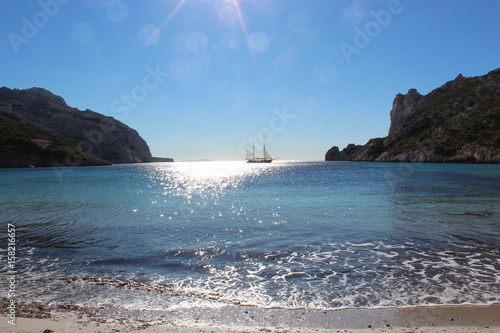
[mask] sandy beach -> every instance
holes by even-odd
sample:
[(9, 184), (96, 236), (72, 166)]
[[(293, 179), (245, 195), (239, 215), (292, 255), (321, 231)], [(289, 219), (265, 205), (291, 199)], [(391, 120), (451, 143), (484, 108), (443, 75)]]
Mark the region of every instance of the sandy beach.
[(224, 306), (217, 309), (191, 309), (184, 311), (143, 311), (125, 312), (107, 308), (85, 308), (72, 305), (52, 307), (39, 304), (22, 304), (18, 309), (15, 325), (10, 324), (3, 305), (0, 326), (1, 332), (83, 332), (133, 332), (138, 331), (146, 333), (161, 332), (175, 332), (179, 333), (196, 332), (206, 333), (211, 332), (280, 332), (284, 333), (313, 332), (332, 332), (357, 333), (380, 332), (409, 333), (468, 332), (486, 333), (500, 332), (500, 304), (485, 306), (453, 306), (375, 309), (349, 309), (326, 311), (298, 309), (294, 310), (272, 309), (264, 309), (252, 307)]

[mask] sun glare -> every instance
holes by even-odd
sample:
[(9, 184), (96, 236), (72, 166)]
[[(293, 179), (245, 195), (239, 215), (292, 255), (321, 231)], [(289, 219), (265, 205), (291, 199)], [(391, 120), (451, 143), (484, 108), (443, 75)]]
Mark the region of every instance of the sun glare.
[[(268, 42), (266, 44), (266, 38), (262, 39), (260, 35), (262, 33), (254, 34), (249, 34), (247, 28), (243, 14), (240, 5), (239, 0), (215, 0), (213, 6), (217, 14), (218, 19), (223, 23), (230, 25), (237, 23), (240, 27), (245, 39), (247, 46), (252, 53), (260, 53), (266, 51)], [(187, 0), (180, 0), (160, 26), (160, 31), (172, 20), (182, 7), (186, 4)]]
[(246, 27), (241, 10), (239, 5), (238, 0), (232, 0), (232, 3), (234, 7), (235, 8), (239, 23), (246, 39), (247, 41), (249, 40), (248, 35), (248, 33)]

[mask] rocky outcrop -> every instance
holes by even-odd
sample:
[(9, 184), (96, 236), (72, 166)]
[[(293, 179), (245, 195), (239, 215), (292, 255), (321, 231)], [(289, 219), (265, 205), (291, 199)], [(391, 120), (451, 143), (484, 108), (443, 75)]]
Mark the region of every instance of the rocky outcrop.
[[(387, 137), (372, 139), (366, 144), (358, 149), (356, 153), (350, 156), (352, 161), (413, 162), (492, 163), (500, 163), (500, 68), (482, 76), (469, 78), (459, 75), (453, 80), (425, 95), (421, 95), (414, 89), (410, 89), (406, 95), (398, 94), (394, 100), (392, 109), (390, 113), (391, 123)], [(324, 158), (328, 160), (327, 156), (337, 156), (341, 158), (346, 156), (333, 147)]]
[(394, 136), (397, 131), (401, 126), (407, 118), (416, 109), (419, 104), (419, 101), (422, 101), (422, 95), (418, 93), (416, 89), (410, 89), (406, 95), (402, 94), (398, 94), (394, 100), (392, 110), (390, 111), (390, 115), (391, 121), (389, 131), (389, 136)]
[(339, 151), (339, 147), (335, 146), (334, 146), (328, 150), (325, 156), (325, 161), (350, 161), (354, 160), (362, 147), (364, 147), (360, 145), (350, 144), (348, 146), (341, 151)]
[(88, 110), (82, 111), (68, 106), (63, 98), (59, 97), (44, 89), (34, 88), (23, 90), (1, 87), (0, 92), (0, 116), (11, 121), (30, 127), (61, 135), (75, 141), (81, 149), (90, 153), (100, 159), (116, 163), (150, 162), (152, 158), (150, 150), (147, 144), (134, 129), (113, 118)]
[[(450, 81), (441, 87), (432, 91), (427, 95), (422, 95), (415, 89), (410, 89), (406, 95), (402, 94), (398, 94), (394, 100), (392, 108), (390, 112), (390, 126), (388, 136), (388, 140), (399, 140), (411, 135), (411, 130), (408, 131), (407, 121), (411, 120), (411, 116), (418, 114), (419, 110), (425, 109), (439, 98), (444, 95), (459, 88), (466, 83), (466, 78), (460, 74), (452, 81)], [(429, 120), (425, 118), (420, 121), (420, 124), (425, 123)], [(418, 127), (419, 124), (414, 124)]]

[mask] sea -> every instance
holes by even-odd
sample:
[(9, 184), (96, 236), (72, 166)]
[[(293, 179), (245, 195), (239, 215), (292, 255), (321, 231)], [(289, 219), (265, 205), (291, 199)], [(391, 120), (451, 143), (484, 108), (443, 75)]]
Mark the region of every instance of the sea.
[[(247, 164), (242, 161), (128, 164), (95, 167), (0, 169), (0, 261), (2, 286), (0, 297), (9, 298), (8, 277), (15, 276), (15, 298), (19, 301), (99, 307), (111, 305), (125, 309), (170, 310), (231, 305), (264, 308), (329, 310), (347, 308), (373, 308), (468, 304), (482, 305), (500, 302), (500, 165), (279, 161), (268, 164)], [(15, 251), (15, 262), (11, 260), (9, 251)], [(7, 234), (14, 229), (15, 240)]]

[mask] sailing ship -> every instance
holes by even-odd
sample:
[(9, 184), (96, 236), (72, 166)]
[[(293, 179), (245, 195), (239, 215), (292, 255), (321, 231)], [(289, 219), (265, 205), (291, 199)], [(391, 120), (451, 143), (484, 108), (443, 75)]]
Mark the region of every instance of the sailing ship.
[(273, 159), (272, 158), (267, 151), (265, 147), (265, 142), (264, 140), (263, 149), (263, 156), (265, 157), (255, 157), (255, 147), (253, 143), (253, 149), (251, 153), (248, 149), (246, 152), (246, 157), (247, 163), (271, 163)]

